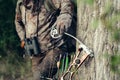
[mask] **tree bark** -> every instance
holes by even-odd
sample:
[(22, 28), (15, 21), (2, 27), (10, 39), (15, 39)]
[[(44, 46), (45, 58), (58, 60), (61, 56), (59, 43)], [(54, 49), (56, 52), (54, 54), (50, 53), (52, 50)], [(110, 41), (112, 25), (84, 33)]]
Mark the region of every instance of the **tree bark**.
[[(120, 9), (120, 0), (92, 0), (95, 1), (91, 4), (86, 2), (84, 3), (85, 0), (79, 0), (77, 2), (78, 9), (77, 7), (77, 11), (78, 19), (77, 34), (77, 38), (78, 38), (90, 48), (94, 51), (94, 58), (88, 63), (86, 63), (82, 65), (77, 73), (76, 78), (75, 80), (120, 80), (120, 76), (113, 72), (112, 71), (110, 65), (111, 64), (110, 59), (111, 61), (111, 56), (115, 55), (115, 54), (119, 53), (120, 49), (120, 44), (117, 43), (113, 38), (112, 40), (112, 36), (114, 32), (116, 30), (120, 30), (120, 21), (116, 20), (117, 21), (111, 21), (116, 23), (111, 23), (110, 20), (114, 18), (113, 17), (119, 13)], [(114, 28), (115, 30), (113, 30)], [(86, 0), (87, 1), (89, 0)]]

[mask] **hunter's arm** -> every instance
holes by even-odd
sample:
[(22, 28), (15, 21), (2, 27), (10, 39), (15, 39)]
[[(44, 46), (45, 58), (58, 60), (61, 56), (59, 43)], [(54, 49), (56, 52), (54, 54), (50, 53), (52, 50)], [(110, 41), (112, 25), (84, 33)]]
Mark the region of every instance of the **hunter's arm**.
[(74, 8), (72, 3), (71, 0), (52, 0), (56, 8), (59, 8), (61, 10), (60, 14), (64, 14), (68, 15), (68, 14), (72, 16), (73, 14), (73, 10)]
[(16, 9), (15, 22), (16, 30), (21, 41), (24, 40), (25, 36), (24, 23), (23, 25), (21, 14), (20, 8), (21, 2), (21, 0), (18, 0), (17, 4)]
[[(70, 0), (60, 0), (61, 5), (60, 6), (61, 12), (60, 13), (61, 15), (64, 14), (68, 16), (68, 15), (72, 16), (73, 14), (73, 6)], [(69, 18), (70, 18), (70, 17), (69, 16)]]
[(62, 20), (68, 23), (67, 29), (69, 27), (70, 27), (72, 21), (73, 11), (74, 7), (73, 9), (73, 5), (70, 0), (60, 0), (61, 5), (60, 6), (61, 12), (60, 13), (60, 17), (59, 15), (60, 20)]
[(52, 0), (57, 2), (55, 3), (54, 1), (55, 6), (60, 9), (60, 14), (57, 18), (56, 24), (54, 24), (58, 26), (56, 27), (59, 33), (61, 34), (65, 32), (66, 31), (68, 31), (68, 29), (71, 25), (73, 12), (73, 6), (70, 0), (54, 0)]

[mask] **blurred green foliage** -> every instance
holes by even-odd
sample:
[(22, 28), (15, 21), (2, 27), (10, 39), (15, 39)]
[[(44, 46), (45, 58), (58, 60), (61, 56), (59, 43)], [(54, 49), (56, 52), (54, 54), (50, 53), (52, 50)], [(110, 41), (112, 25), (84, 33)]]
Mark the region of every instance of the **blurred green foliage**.
[(120, 55), (115, 55), (111, 57), (111, 67), (113, 72), (120, 74)]
[(1, 4), (0, 7), (0, 52), (1, 58), (7, 56), (9, 53), (18, 51), (18, 44), (19, 46), (18, 41), (18, 37), (14, 34), (16, 34), (14, 23), (14, 19), (15, 9), (15, 5), (16, 1), (14, 0), (5, 1), (7, 0), (1, 0), (0, 3)]
[[(25, 61), (22, 57), (23, 50), (20, 48), (20, 44), (19, 39), (16, 32), (14, 22), (15, 11), (16, 3), (17, 0), (0, 0), (0, 80), (5, 77), (8, 76), (12, 77), (10, 78), (15, 78), (19, 76), (20, 77), (26, 73), (24, 71), (28, 72), (27, 71), (29, 66), (26, 65), (26, 63), (29, 63)], [(10, 79), (8, 80), (12, 80), (14, 79)]]
[(79, 3), (78, 6), (81, 2), (81, 4), (85, 4), (86, 5), (87, 4), (91, 6), (93, 6), (95, 0), (77, 0), (77, 3)]

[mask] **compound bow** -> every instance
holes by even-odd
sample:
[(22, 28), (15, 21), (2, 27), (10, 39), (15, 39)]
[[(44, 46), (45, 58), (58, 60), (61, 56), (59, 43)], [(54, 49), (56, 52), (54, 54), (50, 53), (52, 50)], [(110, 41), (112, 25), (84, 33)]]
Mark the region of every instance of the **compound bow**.
[[(61, 80), (65, 80), (65, 78), (68, 74), (70, 77), (70, 79), (68, 80), (72, 80), (72, 78), (75, 73), (80, 67), (85, 60), (86, 60), (88, 56), (93, 57), (93, 51), (86, 46), (78, 39), (70, 34), (65, 32), (64, 34), (70, 37), (71, 37), (76, 40), (79, 44), (78, 51), (75, 56), (73, 60), (69, 66), (66, 72), (64, 72), (60, 79)], [(54, 28), (52, 28), (51, 32), (51, 36), (54, 38), (58, 38), (62, 36), (60, 35), (58, 35), (58, 33), (56, 29)], [(79, 57), (82, 52), (84, 52), (84, 56), (83, 54), (79, 59)]]

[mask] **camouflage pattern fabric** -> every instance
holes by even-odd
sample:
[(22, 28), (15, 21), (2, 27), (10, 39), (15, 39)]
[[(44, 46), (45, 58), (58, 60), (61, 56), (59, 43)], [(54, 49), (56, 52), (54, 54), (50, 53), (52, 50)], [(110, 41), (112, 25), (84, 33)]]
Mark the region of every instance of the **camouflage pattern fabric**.
[[(58, 47), (65, 43), (63, 39), (57, 40), (57, 41), (53, 39), (50, 35), (50, 31), (52, 26), (50, 26), (51, 22), (50, 18), (51, 19), (52, 18), (51, 16), (53, 11), (49, 11), (45, 6), (45, 3), (41, 5), (40, 9), (39, 14), (34, 13), (34, 15), (31, 10), (32, 9), (26, 9), (24, 5), (23, 4), (23, 0), (18, 0), (16, 8), (16, 12), (15, 19), (16, 30), (21, 41), (25, 39), (26, 38), (30, 38), (36, 36), (38, 37), (39, 45), (40, 45), (41, 53), (47, 51), (46, 53), (42, 56), (33, 57), (32, 61), (33, 67), (33, 73), (38, 74), (38, 77), (36, 74), (37, 79), (34, 80), (41, 80), (37, 78), (44, 73), (48, 74), (48, 73), (51, 69), (55, 72), (51, 72), (51, 76), (42, 75), (48, 77), (53, 77), (54, 74), (55, 76), (56, 70), (56, 63), (59, 55), (64, 53), (59, 49), (54, 48), (54, 49), (48, 51), (49, 48), (55, 46), (55, 43), (57, 46), (55, 47)], [(56, 8), (56, 9), (60, 9), (60, 13), (55, 22), (54, 21), (54, 25), (58, 25), (56, 27), (60, 34), (64, 33), (62, 32), (68, 30), (71, 24), (73, 12), (73, 6), (70, 0), (52, 0), (53, 4)], [(51, 65), (51, 63), (53, 68), (49, 67), (47, 67)], [(31, 5), (31, 3), (30, 3), (27, 5)], [(44, 68), (46, 69), (43, 69)]]

